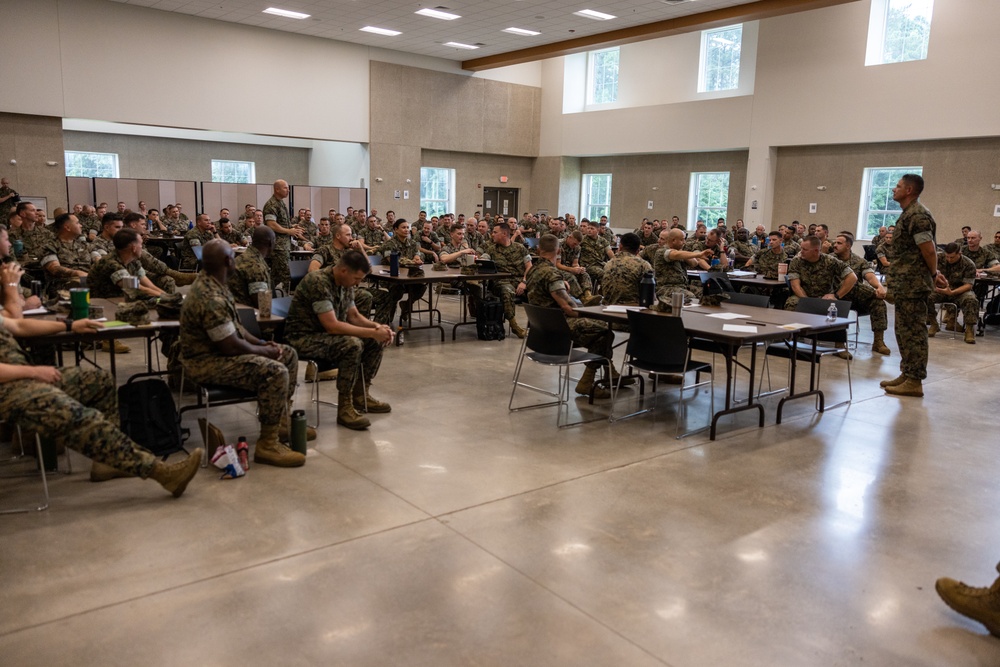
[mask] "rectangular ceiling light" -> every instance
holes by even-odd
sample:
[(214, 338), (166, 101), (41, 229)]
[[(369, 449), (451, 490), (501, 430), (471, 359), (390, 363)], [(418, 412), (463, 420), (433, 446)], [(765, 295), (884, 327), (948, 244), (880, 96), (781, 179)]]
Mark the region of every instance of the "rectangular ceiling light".
[(310, 18), (311, 15), (303, 13), (271, 7), (263, 10), (263, 13), (294, 19), (301, 19), (299, 20)]
[(358, 30), (386, 36), (398, 36), (402, 32), (393, 30), (381, 28), (370, 26), (366, 26)]
[(422, 9), (415, 12), (417, 14), (429, 17), (445, 20), (454, 20), (462, 17), (458, 15), (433, 9)]
[(447, 42), (443, 45), (455, 48), (473, 50), (480, 48), (478, 46), (465, 44), (456, 42)]
[(504, 29), (503, 32), (524, 36), (535, 36), (541, 34), (540, 32), (523, 29), (515, 27), (509, 27), (511, 28)]
[(596, 20), (608, 20), (617, 18), (616, 16), (604, 13), (589, 9), (585, 9), (573, 13), (576, 15)]

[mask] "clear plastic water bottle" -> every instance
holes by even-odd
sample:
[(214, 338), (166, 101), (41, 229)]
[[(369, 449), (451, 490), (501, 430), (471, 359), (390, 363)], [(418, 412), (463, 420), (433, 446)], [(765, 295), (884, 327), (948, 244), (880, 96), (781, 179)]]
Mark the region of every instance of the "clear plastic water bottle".
[(834, 322), (838, 317), (838, 311), (837, 307), (835, 303), (831, 303), (828, 309), (827, 316), (827, 321)]

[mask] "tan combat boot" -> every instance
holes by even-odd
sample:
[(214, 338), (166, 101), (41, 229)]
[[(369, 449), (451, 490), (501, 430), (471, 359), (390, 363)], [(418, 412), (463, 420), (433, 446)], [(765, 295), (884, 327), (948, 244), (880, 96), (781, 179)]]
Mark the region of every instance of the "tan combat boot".
[(114, 343), (114, 350), (116, 354), (126, 354), (130, 352), (130, 348), (119, 340), (115, 339), (114, 341), (106, 340), (102, 342), (101, 347), (102, 351), (107, 352), (111, 352), (111, 344)]
[(958, 327), (957, 318), (954, 313), (950, 311), (946, 311), (944, 315), (944, 322), (946, 331), (956, 332), (959, 330)]
[(187, 458), (176, 463), (169, 464), (157, 459), (149, 476), (160, 484), (176, 498), (180, 497), (184, 492), (188, 484), (195, 475), (201, 462), (202, 449), (195, 449)]
[(304, 465), (306, 458), (304, 454), (296, 452), (280, 442), (278, 436), (279, 424), (267, 425), (262, 424), (259, 437), (254, 452), (254, 463), (283, 467), (298, 467)]
[(594, 382), (596, 373), (596, 369), (587, 367), (577, 384), (575, 389), (576, 393), (583, 395), (589, 395), (593, 388), (595, 399), (604, 399), (612, 397), (610, 391), (603, 387), (594, 387)]
[(905, 375), (901, 374), (894, 379), (890, 380), (884, 380), (880, 382), (880, 387), (884, 388), (903, 384), (907, 379)]
[(872, 346), (873, 352), (884, 355), (890, 355), (891, 351), (886, 345), (884, 341), (884, 331), (873, 331), (873, 342)]
[(180, 272), (169, 268), (166, 275), (174, 279), (176, 285), (183, 286), (193, 284), (199, 274), (195, 272)]
[(950, 608), (967, 617), (982, 623), (992, 635), (1000, 637), (1000, 577), (989, 587), (976, 588), (950, 578), (941, 578), (936, 581), (935, 587), (940, 597)]
[(387, 413), (391, 412), (391, 406), (386, 402), (381, 401), (371, 395), (370, 390), (370, 384), (364, 384), (359, 377), (355, 383), (353, 391), (353, 403), (355, 410), (370, 413)]
[(939, 326), (937, 322), (936, 318), (929, 318), (929, 322), (928, 337), (934, 337), (940, 330)]
[(588, 292), (582, 300), (583, 307), (588, 307), (600, 305), (603, 303), (603, 296), (599, 295), (595, 295), (587, 296)]
[(885, 386), (885, 390), (887, 394), (902, 396), (923, 397), (922, 380), (906, 377), (903, 383), (896, 385)]
[(317, 373), (314, 365), (311, 364), (307, 366), (304, 382), (311, 383), (317, 381), (326, 381), (335, 380), (338, 376), (338, 369), (335, 368)]
[(101, 482), (108, 481), (112, 479), (121, 478), (133, 477), (133, 474), (124, 472), (105, 464), (93, 460), (90, 472), (90, 482)]
[(968, 344), (976, 344), (974, 325), (970, 324), (966, 324), (965, 329), (964, 342)]
[(517, 324), (516, 317), (512, 317), (508, 320), (510, 327), (510, 329), (513, 334), (520, 339), (524, 339), (526, 335), (527, 331)]
[(363, 430), (369, 427), (371, 423), (367, 418), (358, 414), (353, 405), (353, 391), (339, 392), (338, 403), (338, 410), (337, 423), (353, 430)]

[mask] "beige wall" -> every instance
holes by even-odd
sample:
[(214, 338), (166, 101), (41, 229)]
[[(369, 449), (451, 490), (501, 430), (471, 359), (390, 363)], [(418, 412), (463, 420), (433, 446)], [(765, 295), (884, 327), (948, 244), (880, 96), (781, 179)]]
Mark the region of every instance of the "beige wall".
[[(661, 219), (677, 215), (683, 224), (688, 224), (688, 204), (691, 172), (730, 171), (729, 206), (727, 220), (742, 217), (747, 157), (746, 150), (710, 153), (687, 153), (615, 156), (581, 158), (580, 173), (612, 173), (611, 226), (618, 231), (629, 231), (639, 226), (642, 218)], [(568, 209), (574, 212), (579, 210), (579, 199)], [(652, 210), (647, 209), (648, 200), (655, 202)]]
[[(47, 197), (48, 203), (48, 214), (51, 219), (54, 208), (67, 206), (63, 138), (61, 119), (56, 117), (0, 113), (0, 175), (8, 178), (13, 189), (23, 196)], [(49, 166), (46, 162), (54, 162), (56, 166)], [(15, 160), (17, 165), (10, 165), (11, 160)]]
[[(525, 210), (529, 210), (528, 203), (532, 201), (532, 168), (534, 160), (531, 158), (495, 155), (486, 156), (464, 153), (437, 151), (423, 151), (422, 162), (425, 167), (448, 167), (456, 170), (456, 213), (463, 213), (470, 217), (483, 206), (483, 187), (519, 189), (517, 218)], [(507, 176), (509, 180), (504, 184), (499, 182), (499, 176)]]
[[(1000, 182), (1000, 138), (785, 148), (778, 150), (775, 188), (774, 225), (796, 219), (806, 223), (827, 223), (833, 233), (842, 230), (856, 230), (858, 222), (863, 169), (870, 167), (922, 166), (926, 185), (921, 200), (933, 213), (938, 226), (938, 241), (945, 242), (958, 238), (963, 224), (978, 229), (991, 241), (993, 233), (1000, 229), (1000, 218), (993, 217), (994, 207), (1000, 203), (1000, 193), (991, 189), (991, 184)], [(809, 202), (817, 203), (817, 214), (808, 214)], [(818, 186), (826, 187), (826, 191), (817, 191)]]

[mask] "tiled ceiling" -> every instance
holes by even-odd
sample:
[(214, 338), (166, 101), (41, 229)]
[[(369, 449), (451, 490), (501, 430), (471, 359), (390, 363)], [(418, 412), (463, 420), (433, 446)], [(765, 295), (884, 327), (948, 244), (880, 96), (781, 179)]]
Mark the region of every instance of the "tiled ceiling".
[[(422, 3), (393, 0), (112, 0), (121, 3), (335, 40), (460, 61), (494, 55), (527, 48), (749, 3), (755, 0), (552, 0), (544, 1), (516, 0), (443, 0), (439, 3)], [(414, 14), (422, 8), (440, 9), (462, 16), (458, 20), (447, 21)], [(283, 18), (262, 13), (268, 6), (309, 14), (305, 20)], [(590, 9), (617, 16), (612, 20), (595, 20), (577, 16), (573, 12)], [(403, 33), (393, 38), (359, 31), (364, 25), (390, 29)], [(512, 27), (538, 31), (540, 35), (528, 37), (501, 32)], [(444, 46), (447, 41), (481, 45), (476, 51)]]

